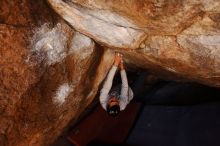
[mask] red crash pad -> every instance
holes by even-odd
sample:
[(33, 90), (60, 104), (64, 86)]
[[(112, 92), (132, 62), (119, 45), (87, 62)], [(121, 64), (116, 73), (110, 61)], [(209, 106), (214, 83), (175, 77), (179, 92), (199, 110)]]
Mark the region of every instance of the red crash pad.
[(74, 145), (79, 146), (86, 146), (89, 142), (94, 141), (105, 142), (103, 143), (119, 144), (123, 143), (129, 132), (129, 131), (133, 124), (140, 108), (142, 104), (133, 102), (129, 104), (125, 110), (120, 112), (120, 114), (116, 117), (112, 117), (108, 116), (106, 112), (100, 105), (98, 106), (84, 119), (72, 130), (68, 136), (68, 138)]

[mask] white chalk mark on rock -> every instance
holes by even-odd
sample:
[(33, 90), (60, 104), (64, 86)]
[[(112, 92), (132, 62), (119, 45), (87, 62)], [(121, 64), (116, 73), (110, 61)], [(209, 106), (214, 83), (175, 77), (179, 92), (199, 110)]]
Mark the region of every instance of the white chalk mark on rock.
[(90, 55), (91, 55), (91, 54), (94, 50), (95, 45), (94, 41), (90, 38), (78, 32), (77, 31), (74, 35), (73, 39), (71, 41), (70, 48), (68, 54), (73, 54), (71, 53), (78, 54), (82, 60), (83, 59), (84, 59)]
[(44, 24), (39, 28), (35, 31), (33, 38), (32, 36), (31, 45), (31, 52), (37, 56), (37, 63), (41, 63), (43, 60), (46, 65), (51, 65), (61, 61), (66, 57), (67, 53), (66, 54), (67, 48), (67, 34), (62, 30), (62, 26), (59, 22), (55, 27), (51, 28), (50, 26), (49, 28), (49, 24)]
[(61, 85), (56, 92), (56, 94), (54, 98), (53, 97), (53, 102), (60, 105), (64, 103), (66, 99), (73, 90), (73, 88), (70, 84), (66, 83), (65, 83)]

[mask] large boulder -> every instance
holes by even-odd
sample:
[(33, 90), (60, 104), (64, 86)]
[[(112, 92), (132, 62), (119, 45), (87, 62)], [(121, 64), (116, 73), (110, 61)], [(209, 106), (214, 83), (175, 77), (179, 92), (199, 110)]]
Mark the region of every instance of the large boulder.
[(123, 0), (115, 1), (111, 0), (107, 1), (96, 0), (92, 1), (88, 0), (69, 0), (65, 1), (61, 0), (48, 0), (53, 9), (65, 20), (78, 31), (92, 38), (102, 45), (107, 46), (124, 54), (128, 64), (129, 65), (145, 68), (158, 73), (165, 78), (173, 75), (173, 79), (177, 79), (181, 78), (213, 86), (220, 87), (220, 81), (219, 59), (220, 43), (220, 0), (194, 0), (190, 1), (186, 0), (180, 1), (167, 1), (163, 0), (159, 1), (144, 0), (146, 1), (130, 0)]
[(0, 85), (0, 146), (22, 146), (26, 145), (35, 146), (43, 146), (50, 145), (62, 132), (67, 127), (71, 121), (75, 121), (79, 116), (90, 104), (98, 93), (100, 86), (113, 62), (114, 52), (117, 51), (124, 54), (125, 63), (130, 69), (134, 69), (140, 68), (148, 70), (162, 78), (167, 79), (186, 81), (193, 81), (212, 86), (220, 87), (220, 61), (219, 57), (220, 45), (220, 0), (197, 0), (167, 1), (163, 0), (157, 1), (147, 0), (143, 1), (135, 0), (110, 0), (106, 1), (98, 0), (40, 0), (36, 1), (28, 0), (15, 1), (7, 0), (0, 0), (0, 7)]
[(55, 15), (48, 6), (45, 1), (38, 1), (32, 2), (25, 0), (20, 2), (10, 1), (1, 1), (0, 6), (4, 13), (1, 13), (0, 36), (0, 54), (1, 58), (0, 63), (0, 120), (0, 146), (45, 146), (51, 144), (61, 133), (70, 122), (76, 120), (77, 118), (93, 100), (98, 91), (99, 85), (103, 80), (110, 67), (114, 57), (112, 52), (98, 45), (90, 38), (74, 30)]

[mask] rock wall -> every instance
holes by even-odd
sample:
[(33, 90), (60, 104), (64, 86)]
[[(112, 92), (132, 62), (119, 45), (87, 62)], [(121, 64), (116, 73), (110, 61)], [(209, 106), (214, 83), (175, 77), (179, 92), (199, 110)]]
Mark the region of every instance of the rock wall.
[(139, 67), (148, 69), (155, 72), (160, 72), (159, 74), (167, 79), (167, 73), (173, 75), (174, 79), (181, 78), (202, 83), (207, 85), (219, 87), (220, 86), (219, 69), (220, 61), (219, 63), (220, 37), (220, 4), (219, 0), (197, 0), (169, 1), (162, 0), (158, 1), (148, 0), (141, 1), (135, 0), (118, 0), (117, 2), (112, 0), (105, 1), (99, 0), (89, 1), (91, 0), (48, 0), (53, 9), (65, 20), (78, 31), (92, 38), (101, 44), (111, 48), (115, 48), (119, 51), (124, 54), (129, 64), (135, 65)]
[(0, 54), (1, 58), (0, 63), (0, 112), (1, 116), (0, 121), (0, 146), (45, 146), (50, 144), (60, 135), (63, 130), (69, 123), (77, 118), (93, 100), (98, 90), (99, 85), (104, 78), (112, 62), (113, 54), (108, 50), (98, 45), (90, 38), (74, 30), (64, 22), (53, 12), (45, 1), (33, 1), (23, 0), (20, 2), (4, 0), (0, 2), (1, 12), (0, 23)]
[(86, 109), (93, 100), (113, 61), (114, 51), (121, 52), (124, 56), (126, 66), (133, 69), (138, 68), (147, 69), (162, 78), (167, 79), (193, 81), (212, 86), (220, 87), (220, 72), (219, 68), (220, 64), (219, 54), (220, 48), (220, 4), (219, 0), (196, 0), (168, 1), (162, 0), (158, 1), (148, 0), (119, 0), (115, 1), (111, 0), (104, 1), (100, 0), (37, 0), (23, 0), (19, 1), (1, 0), (0, 5), (0, 114), (0, 146), (22, 146), (26, 145), (35, 146), (43, 146), (50, 145), (61, 133), (66, 126), (72, 121), (76, 120), (79, 115)]

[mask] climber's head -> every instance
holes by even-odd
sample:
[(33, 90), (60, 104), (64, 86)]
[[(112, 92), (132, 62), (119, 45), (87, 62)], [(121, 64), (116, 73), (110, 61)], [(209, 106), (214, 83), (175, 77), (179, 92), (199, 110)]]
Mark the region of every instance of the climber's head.
[(114, 117), (118, 115), (120, 111), (119, 101), (117, 97), (115, 96), (111, 96), (108, 102), (107, 107), (107, 114), (108, 112), (109, 116), (113, 116)]

